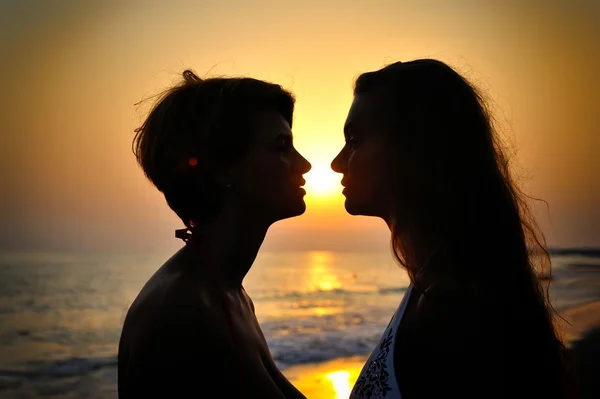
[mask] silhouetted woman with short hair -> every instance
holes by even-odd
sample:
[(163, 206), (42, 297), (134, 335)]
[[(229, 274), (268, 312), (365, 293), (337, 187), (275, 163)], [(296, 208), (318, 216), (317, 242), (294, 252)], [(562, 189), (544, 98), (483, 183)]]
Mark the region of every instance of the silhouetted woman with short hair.
[(145, 285), (128, 311), (119, 345), (118, 366), (120, 398), (226, 398), (303, 398), (276, 367), (254, 313), (253, 303), (242, 286), (242, 280), (252, 265), (269, 227), (276, 221), (300, 215), (305, 212), (303, 177), (310, 169), (310, 164), (294, 149), (291, 129), (294, 104), (292, 95), (277, 85), (250, 78), (200, 78), (190, 71), (184, 71), (182, 82), (163, 94), (137, 132), (134, 142), (134, 152), (146, 176), (164, 195), (169, 206), (186, 225), (176, 235), (187, 243), (155, 273)]

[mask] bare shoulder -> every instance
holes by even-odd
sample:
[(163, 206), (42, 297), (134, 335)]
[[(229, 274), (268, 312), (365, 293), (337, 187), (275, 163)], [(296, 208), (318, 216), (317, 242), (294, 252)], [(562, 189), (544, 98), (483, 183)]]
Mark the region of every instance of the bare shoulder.
[(226, 322), (224, 313), (217, 308), (207, 293), (185, 275), (159, 270), (148, 282), (138, 296), (129, 310), (125, 320), (119, 345), (118, 364), (120, 398), (138, 397), (159, 392), (167, 397), (174, 395), (175, 389), (183, 389), (195, 390), (199, 384), (224, 384), (218, 370), (228, 369), (234, 360), (231, 338), (225, 331)]
[(184, 343), (186, 339), (191, 339), (197, 348), (203, 345), (214, 345), (216, 339), (221, 344), (227, 344), (221, 331), (226, 322), (224, 314), (209, 285), (174, 267), (174, 263), (182, 261), (174, 257), (165, 264), (153, 275), (140, 292), (128, 311), (123, 328), (121, 346), (153, 351), (159, 348), (154, 343), (160, 339), (164, 344), (159, 347), (173, 346)]
[[(236, 393), (242, 385), (257, 395), (251, 397), (281, 398), (282, 394), (266, 370), (256, 350), (244, 351), (239, 345), (240, 333), (235, 338), (230, 325), (231, 321), (224, 310), (222, 295), (215, 295), (215, 288), (209, 284), (203, 284), (188, 274), (166, 269), (153, 276), (138, 297), (127, 315), (119, 347), (119, 397), (125, 398), (134, 397), (241, 397)], [(240, 331), (244, 331), (244, 324), (239, 322)]]

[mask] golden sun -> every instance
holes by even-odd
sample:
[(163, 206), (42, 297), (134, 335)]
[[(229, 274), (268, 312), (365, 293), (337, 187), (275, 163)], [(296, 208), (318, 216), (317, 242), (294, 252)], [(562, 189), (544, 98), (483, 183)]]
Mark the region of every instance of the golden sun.
[(306, 180), (305, 188), (308, 195), (320, 197), (328, 197), (333, 196), (342, 190), (340, 184), (341, 175), (331, 170), (330, 165), (318, 164), (313, 166), (312, 169), (306, 174), (304, 176)]

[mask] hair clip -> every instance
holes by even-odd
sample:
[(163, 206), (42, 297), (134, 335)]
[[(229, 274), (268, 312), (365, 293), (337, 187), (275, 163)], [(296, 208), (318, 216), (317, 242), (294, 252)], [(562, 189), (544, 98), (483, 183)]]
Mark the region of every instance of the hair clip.
[(175, 230), (175, 237), (184, 241), (185, 242), (186, 242), (191, 238), (191, 234), (188, 228), (182, 228), (184, 229), (179, 229)]

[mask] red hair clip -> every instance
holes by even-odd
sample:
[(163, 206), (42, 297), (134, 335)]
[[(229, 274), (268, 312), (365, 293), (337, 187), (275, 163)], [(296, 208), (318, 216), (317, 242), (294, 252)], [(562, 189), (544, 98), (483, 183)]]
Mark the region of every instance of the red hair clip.
[(191, 157), (186, 160), (183, 160), (179, 162), (178, 169), (179, 171), (183, 172), (189, 169), (190, 168), (195, 167), (197, 166), (199, 162), (197, 158), (195, 157)]

